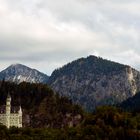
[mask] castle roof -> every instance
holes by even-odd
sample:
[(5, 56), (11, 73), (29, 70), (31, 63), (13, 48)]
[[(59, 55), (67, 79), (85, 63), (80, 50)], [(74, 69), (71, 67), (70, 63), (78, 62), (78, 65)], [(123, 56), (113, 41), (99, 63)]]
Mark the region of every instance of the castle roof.
[(10, 94), (8, 92), (8, 94), (7, 98), (11, 98)]

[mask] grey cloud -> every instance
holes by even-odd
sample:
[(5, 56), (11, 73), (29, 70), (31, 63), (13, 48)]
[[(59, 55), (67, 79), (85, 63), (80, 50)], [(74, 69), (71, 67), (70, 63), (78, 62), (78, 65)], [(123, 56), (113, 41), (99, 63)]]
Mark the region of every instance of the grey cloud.
[[(115, 1), (111, 0), (72, 0), (68, 1), (64, 0), (30, 0), (30, 2), (27, 0), (19, 0), (21, 1), (13, 0), (0, 0), (0, 20), (1, 18), (0, 27), (0, 55), (1, 69), (8, 64), (18, 62), (28, 64), (29, 66), (36, 67), (40, 70), (49, 73), (58, 66), (61, 66), (74, 59), (92, 54), (97, 54), (108, 59), (111, 59), (122, 63), (126, 63), (140, 69), (139, 63), (140, 49), (139, 47), (140, 43), (140, 33), (139, 29), (140, 17), (139, 10), (140, 0), (131, 1), (133, 0), (119, 0)], [(128, 61), (129, 57), (133, 56), (135, 55), (131, 61)], [(46, 66), (42, 65), (46, 63)]]

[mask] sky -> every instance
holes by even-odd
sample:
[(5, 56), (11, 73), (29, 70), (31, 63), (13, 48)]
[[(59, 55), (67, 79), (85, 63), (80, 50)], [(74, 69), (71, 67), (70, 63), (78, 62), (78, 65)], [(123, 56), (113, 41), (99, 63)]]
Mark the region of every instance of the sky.
[(90, 55), (94, 55), (102, 57), (106, 59), (118, 62), (129, 65), (139, 70), (140, 70), (140, 0), (0, 0), (0, 70), (2, 70), (11, 64), (20, 63), (39, 70), (49, 75), (51, 74), (53, 70), (64, 65), (74, 60), (82, 57), (86, 57)]

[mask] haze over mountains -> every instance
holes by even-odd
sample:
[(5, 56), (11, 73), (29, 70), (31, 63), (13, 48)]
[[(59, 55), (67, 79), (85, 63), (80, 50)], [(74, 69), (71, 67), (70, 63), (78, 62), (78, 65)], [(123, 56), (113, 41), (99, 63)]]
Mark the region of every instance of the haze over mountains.
[(90, 56), (86, 58), (81, 58), (70, 63), (66, 65), (61, 68), (55, 70), (50, 77), (34, 69), (30, 69), (30, 68), (20, 64), (12, 65), (7, 68), (0, 73), (0, 80), (4, 79), (8, 81), (19, 83), (23, 81), (34, 83), (47, 83), (52, 87), (54, 91), (59, 93), (62, 96), (67, 96), (75, 103), (82, 105), (86, 110), (90, 111), (94, 110), (96, 106), (103, 105), (112, 105), (120, 103), (133, 96), (140, 91), (140, 72), (130, 67), (131, 66), (124, 65), (93, 56)]

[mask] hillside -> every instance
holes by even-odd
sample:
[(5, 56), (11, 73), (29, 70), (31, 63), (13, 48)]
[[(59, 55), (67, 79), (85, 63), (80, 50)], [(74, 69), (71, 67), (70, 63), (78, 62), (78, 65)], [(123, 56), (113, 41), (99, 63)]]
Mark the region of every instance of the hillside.
[(7, 97), (7, 94), (10, 93), (12, 98), (12, 106), (17, 106), (21, 105), (23, 112), (23, 127), (44, 128), (44, 127), (51, 128), (61, 128), (67, 126), (71, 126), (79, 124), (79, 123), (82, 119), (82, 110), (79, 106), (75, 105), (72, 104), (70, 100), (65, 97), (60, 97), (53, 92), (47, 85), (26, 83), (24, 82), (17, 85), (17, 84), (2, 81), (1, 83), (0, 81), (0, 105), (4, 105)]
[(87, 114), (84, 116), (84, 120), (76, 126), (74, 127), (64, 127), (60, 129), (61, 128), (21, 128), (19, 129), (14, 127), (9, 129), (5, 127), (0, 125), (0, 138), (3, 140), (140, 140), (140, 114), (135, 114), (128, 112), (123, 112), (123, 111), (119, 109), (114, 107), (104, 106), (105, 107), (100, 107), (93, 113)]
[(66, 96), (70, 98), (75, 103), (77, 103), (83, 106), (86, 110), (90, 111), (94, 110), (96, 106), (105, 105), (110, 105), (119, 103), (133, 96), (139, 91), (140, 91), (140, 73), (134, 69), (129, 66), (120, 64), (97, 57), (93, 56), (89, 56), (89, 57), (76, 60), (54, 71), (49, 79), (49, 83), (52, 88), (62, 96)]
[(38, 70), (32, 69), (24, 65), (20, 64), (14, 64), (10, 66), (1, 72), (0, 73), (0, 80), (4, 80), (3, 79), (7, 81), (18, 83), (20, 83), (24, 81), (24, 82), (37, 83), (45, 83), (47, 82), (49, 77), (47, 75), (40, 72)]
[(12, 105), (16, 106), (21, 104), (23, 112), (23, 128), (18, 128), (12, 127), (8, 129), (4, 126), (0, 125), (0, 138), (3, 140), (47, 140), (45, 139), (54, 140), (97, 140), (101, 140), (105, 139), (112, 140), (124, 140), (128, 139), (135, 140), (140, 140), (140, 114), (138, 113), (124, 112), (120, 109), (115, 107), (107, 106), (98, 107), (93, 113), (84, 112), (79, 106), (71, 104), (73, 103), (65, 97), (60, 97), (53, 92), (47, 85), (26, 83), (24, 82), (17, 85), (17, 84), (2, 81), (0, 84), (0, 105), (5, 104), (5, 100), (9, 91), (12, 97)]
[(140, 112), (140, 92), (138, 93), (134, 96), (129, 98), (125, 101), (120, 104), (120, 108), (121, 107), (124, 109), (129, 111)]

